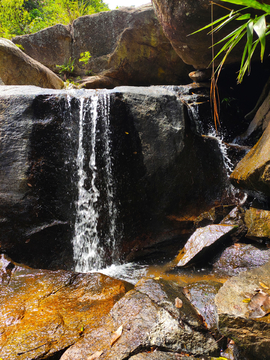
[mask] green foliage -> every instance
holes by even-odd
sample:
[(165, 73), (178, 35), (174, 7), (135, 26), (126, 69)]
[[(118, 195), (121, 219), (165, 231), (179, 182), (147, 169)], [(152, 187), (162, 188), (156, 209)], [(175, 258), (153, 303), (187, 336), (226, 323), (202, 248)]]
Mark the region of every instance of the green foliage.
[[(266, 18), (270, 13), (270, 5), (265, 4), (255, 0), (221, 0), (232, 4), (244, 6), (244, 8), (237, 10), (231, 10), (229, 14), (218, 19), (210, 24), (199, 30), (197, 32), (211, 27), (210, 33), (215, 33), (232, 21), (236, 21), (238, 22), (234, 30), (214, 45), (223, 44), (221, 48), (212, 61), (214, 61), (217, 57), (223, 53), (224, 55), (217, 69), (218, 72), (225, 62), (230, 53), (238, 44), (242, 38), (246, 37), (246, 43), (243, 51), (238, 78), (238, 82), (241, 83), (246, 72), (250, 72), (251, 66), (251, 61), (256, 48), (260, 44), (260, 55), (262, 62), (265, 54), (266, 35), (267, 37), (270, 33), (270, 25), (267, 23)], [(252, 8), (264, 12), (260, 15), (253, 15), (248, 11)]]
[(70, 57), (63, 65), (57, 65), (55, 66), (59, 69), (59, 73), (62, 74), (66, 75), (64, 76), (72, 74), (74, 70), (74, 65), (75, 59), (72, 60)]
[(83, 51), (80, 55), (80, 57), (79, 62), (83, 62), (85, 66), (86, 65), (87, 65), (91, 57), (90, 52), (88, 51), (84, 52)]
[(80, 16), (109, 10), (108, 6), (101, 0), (0, 0), (0, 37), (11, 38), (18, 35), (33, 33), (47, 27), (59, 23), (66, 24), (70, 23)]

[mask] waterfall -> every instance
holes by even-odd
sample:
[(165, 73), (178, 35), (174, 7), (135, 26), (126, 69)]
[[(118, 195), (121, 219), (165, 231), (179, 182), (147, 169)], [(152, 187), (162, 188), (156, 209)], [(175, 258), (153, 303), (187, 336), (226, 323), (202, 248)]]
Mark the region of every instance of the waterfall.
[[(77, 159), (76, 158), (78, 181), (77, 186), (78, 194), (78, 198), (76, 206), (76, 216), (73, 241), (73, 250), (75, 266), (75, 271), (80, 272), (87, 272), (100, 269), (110, 264), (109, 262), (118, 263), (119, 259), (117, 258), (118, 252), (116, 239), (117, 233), (117, 228), (118, 208), (116, 204), (115, 197), (113, 171), (112, 146), (110, 123), (110, 96), (106, 91), (93, 94), (89, 98), (79, 97), (79, 129)], [(102, 223), (101, 227), (98, 223)]]

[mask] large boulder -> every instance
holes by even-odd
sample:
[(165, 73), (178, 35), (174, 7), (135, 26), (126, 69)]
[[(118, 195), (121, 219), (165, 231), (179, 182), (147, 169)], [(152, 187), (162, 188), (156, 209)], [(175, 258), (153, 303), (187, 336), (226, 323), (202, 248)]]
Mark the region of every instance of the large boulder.
[[(208, 30), (203, 31), (191, 36), (188, 35), (204, 27), (211, 22), (211, 2), (208, 0), (191, 0), (187, 1), (181, 0), (152, 0), (156, 14), (163, 28), (165, 34), (170, 41), (174, 49), (184, 62), (192, 65), (197, 69), (203, 69), (208, 67), (212, 59), (211, 40), (211, 36), (207, 35)], [(214, 20), (229, 13), (224, 7), (237, 9), (235, 5), (218, 0), (214, 4)], [(214, 43), (216, 43), (232, 31), (237, 26), (233, 22), (214, 34)], [(239, 46), (227, 57), (226, 63), (239, 63), (241, 60), (243, 47)], [(215, 54), (219, 51), (215, 48)], [(269, 4), (269, 0), (264, 2)], [(215, 6), (216, 4), (223, 6)]]
[(270, 125), (268, 125), (261, 138), (256, 144), (248, 153), (238, 164), (235, 169), (232, 173), (230, 177), (233, 184), (237, 187), (247, 190), (255, 191), (263, 193), (269, 197), (270, 195), (270, 168), (269, 164), (270, 160), (269, 148), (270, 144)]
[(242, 351), (242, 357), (251, 360), (261, 359), (268, 360), (269, 356), (270, 340), (269, 336), (270, 326), (269, 322), (270, 318), (270, 294), (269, 290), (270, 284), (270, 261), (261, 267), (249, 271), (243, 272), (227, 281), (219, 291), (215, 298), (218, 320), (219, 331), (225, 336), (233, 339)]
[[(151, 246), (162, 241), (182, 238), (187, 233), (186, 224), (204, 211), (208, 210), (215, 204), (226, 201), (227, 176), (218, 142), (214, 137), (203, 137), (191, 131), (192, 120), (188, 115), (185, 104), (191, 101), (199, 102), (199, 97), (187, 95), (195, 89), (188, 87), (177, 87), (178, 93), (163, 87), (123, 87), (110, 91), (60, 91), (29, 87), (16, 87), (0, 86), (0, 113), (1, 134), (0, 177), (0, 214), (1, 246), (14, 260), (26, 263), (34, 267), (71, 269), (73, 262), (72, 242), (77, 217), (77, 202), (79, 191), (91, 191), (92, 173), (89, 163), (93, 144), (96, 151), (95, 185), (100, 195), (95, 206), (98, 219), (97, 229), (99, 238), (104, 247), (109, 246), (106, 237), (113, 225), (114, 239), (118, 245), (117, 260), (120, 252), (125, 259), (133, 259), (151, 251)], [(82, 168), (85, 172), (85, 180), (79, 183), (80, 145), (84, 154)], [(103, 258), (107, 265), (111, 260), (111, 249), (107, 249)], [(113, 194), (114, 205), (110, 205), (108, 183)], [(96, 121), (97, 131), (91, 135), (91, 124)], [(109, 152), (113, 155), (110, 164), (106, 156)], [(109, 143), (104, 142), (110, 134)], [(111, 167), (111, 175), (106, 171)], [(104, 128), (108, 122), (109, 129)]]
[(60, 89), (64, 87), (63, 81), (55, 74), (53, 72), (37, 61), (33, 59), (22, 51), (9, 40), (0, 38), (0, 77), (5, 85), (33, 85), (45, 88)]
[[(58, 71), (56, 65), (62, 65), (70, 59), (75, 60), (75, 70), (73, 75), (85, 75), (90, 71), (92, 75), (83, 86), (89, 88), (112, 88), (119, 85), (179, 84), (189, 82), (188, 74), (190, 69), (178, 56), (163, 33), (161, 26), (155, 16), (154, 11), (151, 5), (147, 5), (140, 8), (127, 8), (80, 17), (68, 28), (62, 25), (57, 25), (34, 34), (15, 37), (12, 41), (23, 46), (27, 54), (47, 66), (54, 71)], [(81, 53), (90, 51), (91, 57), (88, 64), (79, 61)]]
[(36, 270), (23, 267), (9, 261), (2, 256), (0, 260), (0, 280), (1, 284), (0, 291), (1, 300), (0, 309), (0, 335), (1, 358), (11, 360), (19, 358), (23, 360), (49, 357), (60, 352), (80, 339), (86, 332), (97, 328), (100, 323), (108, 313), (113, 306), (127, 291), (131, 289), (132, 285), (122, 281), (113, 279), (101, 274), (84, 274), (61, 271), (56, 272), (43, 270)]
[[(143, 279), (136, 285), (135, 290), (129, 291), (112, 309), (108, 315), (104, 323), (98, 329), (85, 334), (84, 338), (71, 347), (62, 355), (61, 360), (76, 360), (84, 358), (95, 358), (93, 354), (100, 354), (100, 358), (104, 360), (125, 359), (138, 353), (143, 353), (151, 348), (162, 351), (180, 353), (197, 356), (204, 355), (213, 355), (218, 354), (218, 346), (213, 336), (208, 332), (203, 323), (202, 319), (185, 296), (181, 287), (175, 283), (164, 280)], [(168, 359), (174, 359), (173, 354)]]

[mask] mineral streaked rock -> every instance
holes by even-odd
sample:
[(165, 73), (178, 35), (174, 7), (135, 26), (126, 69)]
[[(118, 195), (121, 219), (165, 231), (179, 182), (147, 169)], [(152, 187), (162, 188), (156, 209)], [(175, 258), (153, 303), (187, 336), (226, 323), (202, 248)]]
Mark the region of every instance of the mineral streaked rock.
[(118, 300), (129, 290), (133, 287), (131, 284), (111, 278), (101, 274), (83, 274), (64, 271), (55, 271), (37, 270), (23, 267), (9, 261), (2, 256), (0, 260), (0, 294), (1, 301), (0, 308), (0, 338), (1, 358), (15, 360), (19, 358), (23, 360), (30, 359), (43, 358), (64, 349), (80, 339), (83, 334), (98, 327), (100, 322)]

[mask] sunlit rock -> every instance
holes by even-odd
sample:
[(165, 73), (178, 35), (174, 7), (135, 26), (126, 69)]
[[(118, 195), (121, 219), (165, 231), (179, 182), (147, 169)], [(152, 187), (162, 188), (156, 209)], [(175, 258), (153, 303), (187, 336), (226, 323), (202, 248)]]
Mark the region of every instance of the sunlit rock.
[(0, 336), (1, 358), (11, 360), (20, 358), (24, 360), (48, 357), (68, 347), (81, 338), (85, 333), (97, 328), (100, 323), (116, 302), (133, 286), (123, 281), (116, 280), (101, 274), (84, 274), (62, 271), (56, 271), (36, 270), (23, 267), (9, 261), (2, 256), (0, 260), (0, 295), (1, 299), (0, 308)]
[[(243, 272), (239, 275), (228, 280), (219, 291), (215, 298), (215, 302), (218, 316), (218, 324), (220, 332), (224, 335), (233, 339), (242, 351), (242, 357), (251, 360), (259, 359), (268, 360), (269, 356), (270, 340), (269, 336), (270, 328), (270, 316), (269, 312), (265, 311), (260, 307), (264, 303), (257, 302), (257, 308), (251, 309), (251, 305), (256, 294), (262, 293), (265, 299), (269, 296), (270, 282), (270, 261), (261, 267), (249, 271)], [(257, 315), (257, 318), (254, 318), (255, 311), (261, 312), (261, 316)]]
[(33, 85), (45, 88), (59, 89), (63, 88), (64, 84), (62, 80), (55, 74), (50, 70), (40, 63), (27, 55), (10, 41), (6, 39), (0, 38), (0, 77), (5, 85)]
[[(120, 9), (79, 17), (68, 27), (59, 24), (30, 35), (17, 36), (12, 41), (23, 46), (26, 53), (54, 71), (59, 71), (56, 65), (66, 65), (69, 59), (74, 60), (74, 71), (67, 76), (85, 76), (82, 86), (86, 88), (111, 88), (121, 85), (185, 84), (190, 82), (188, 75), (192, 68), (184, 63), (175, 52), (165, 35), (155, 15), (152, 5), (148, 4), (138, 8), (128, 7), (121, 7)], [(90, 52), (91, 56), (87, 64), (79, 61), (83, 52)], [(80, 80), (75, 78), (76, 82)]]
[(230, 177), (233, 184), (237, 187), (247, 190), (261, 192), (269, 197), (270, 195), (270, 165), (269, 167), (270, 157), (269, 147), (270, 141), (270, 125), (268, 125), (261, 138), (256, 144), (249, 152), (238, 164), (233, 172)]
[(213, 249), (217, 250), (217, 246), (221, 246), (222, 242), (226, 241), (226, 237), (236, 229), (234, 225), (220, 225), (209, 225), (205, 227), (197, 229), (187, 242), (184, 247), (179, 253), (174, 261), (178, 266), (182, 266), (202, 260), (206, 261), (208, 258), (213, 256)]
[(246, 237), (259, 241), (266, 240), (270, 240), (270, 211), (254, 208), (251, 207), (250, 209), (246, 210), (244, 219), (247, 227), (247, 232)]
[[(208, 333), (201, 318), (185, 296), (181, 287), (173, 282), (162, 280), (143, 279), (136, 285), (135, 290), (131, 290), (113, 307), (102, 326), (88, 334), (81, 340), (71, 347), (62, 355), (61, 360), (76, 360), (91, 356), (97, 352), (102, 350), (102, 359), (107, 360), (112, 359), (116, 359), (120, 360), (128, 358), (132, 355), (152, 348), (168, 352), (181, 352), (195, 356), (206, 355), (214, 355), (218, 353), (218, 345), (210, 333)], [(122, 334), (111, 347), (111, 342), (112, 334), (116, 332), (122, 325)], [(175, 298), (181, 298), (183, 305), (181, 308), (175, 306)]]

